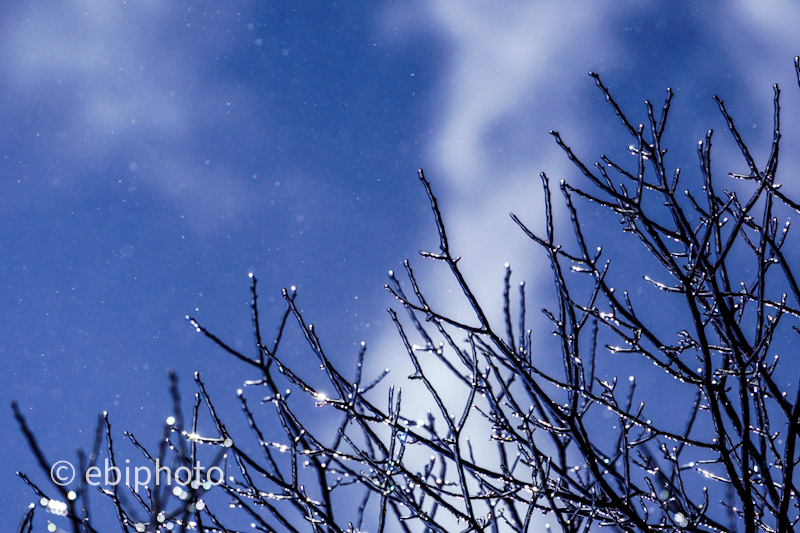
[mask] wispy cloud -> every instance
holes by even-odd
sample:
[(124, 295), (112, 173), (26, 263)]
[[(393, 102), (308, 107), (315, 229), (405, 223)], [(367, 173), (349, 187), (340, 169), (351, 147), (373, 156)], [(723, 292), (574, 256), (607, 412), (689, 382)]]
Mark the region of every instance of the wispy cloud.
[[(262, 142), (269, 125), (258, 125), (241, 110), (255, 107), (258, 95), (206, 80), (215, 74), (220, 54), (232, 46), (240, 46), (234, 37), (222, 42), (203, 33), (201, 25), (213, 21), (221, 35), (226, 29), (244, 33), (245, 22), (229, 11), (206, 12), (154, 2), (46, 2), (18, 5), (13, 17), (9, 12), (2, 21), (6, 75), (2, 88), (10, 123), (26, 121), (24, 134), (34, 133), (41, 138), (51, 165), (58, 169), (61, 199), (123, 179), (182, 213), (200, 207), (205, 216), (193, 228), (203, 231), (213, 227), (201, 221), (212, 219), (223, 225), (233, 212), (242, 212), (251, 204), (241, 178), (251, 176), (246, 162), (237, 161), (235, 157), (216, 157), (214, 139), (235, 120), (236, 127), (230, 138)], [(88, 161), (97, 172), (84, 187), (62, 187), (85, 178)], [(33, 176), (31, 186), (49, 187), (49, 176)]]
[[(441, 200), (454, 251), (491, 317), (498, 321), (501, 313), (503, 264), (510, 261), (519, 278), (548, 289), (550, 276), (543, 254), (507, 218), (511, 210), (537, 227), (544, 215), (537, 173), (547, 171), (555, 181), (576, 174), (547, 134), (548, 129), (565, 131), (571, 143), (590, 149), (587, 157), (596, 158), (608, 145), (610, 130), (615, 141), (626, 141), (613, 130), (597, 128), (596, 103), (601, 100), (586, 73), (590, 69), (607, 74), (625, 105), (664, 94), (642, 94), (656, 86), (660, 92), (669, 85), (683, 89), (677, 105), (688, 107), (673, 126), (687, 128), (684, 137), (702, 134), (708, 120), (718, 120), (710, 93), (728, 90), (744, 120), (755, 111), (771, 109), (768, 87), (773, 80), (794, 86), (791, 58), (795, 54), (797, 6), (777, 0), (766, 6), (743, 1), (731, 6), (643, 6), (627, 3), (609, 9), (606, 4), (586, 3), (569, 7), (563, 4), (440, 0), (430, 3), (429, 12), (449, 53), (434, 100), (439, 113), (431, 118), (437, 135), (430, 149), (435, 166), (427, 169)], [(418, 267), (420, 282), (432, 306), (439, 312), (456, 313), (474, 323), (466, 302), (451, 281), (448, 269)], [(396, 353), (396, 333), (387, 332), (374, 353)], [(410, 410), (425, 408), (425, 391), (407, 397)], [(696, 165), (695, 138), (686, 138), (686, 164)], [(723, 161), (736, 156), (735, 147), (724, 144), (717, 149)], [(432, 223), (419, 241), (435, 246)], [(771, 142), (770, 124), (761, 124), (760, 140)], [(618, 127), (617, 120), (604, 107), (602, 120)], [(441, 390), (448, 390), (456, 384), (443, 381)], [(793, 156), (786, 158), (790, 167), (796, 163)]]

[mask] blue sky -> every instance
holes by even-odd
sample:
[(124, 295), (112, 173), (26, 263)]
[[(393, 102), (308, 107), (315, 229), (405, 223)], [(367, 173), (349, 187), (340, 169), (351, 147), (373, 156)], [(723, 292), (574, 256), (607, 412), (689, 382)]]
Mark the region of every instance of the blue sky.
[[(183, 320), (187, 313), (235, 345), (249, 347), (248, 272), (257, 273), (266, 312), (278, 313), (281, 288), (294, 284), (328, 348), (345, 364), (365, 338), (376, 366), (391, 366), (398, 342), (383, 310), (393, 302), (383, 289), (386, 271), (437, 240), (415, 169), (423, 167), (438, 193), (466, 272), (479, 282), (479, 294), (499, 307), (504, 262), (529, 281), (549, 279), (542, 258), (507, 218), (510, 210), (535, 223), (542, 215), (537, 173), (545, 169), (554, 179), (576, 177), (546, 132), (554, 128), (590, 159), (627, 141), (585, 72), (599, 71), (628, 111), (641, 112), (644, 97), (660, 102), (668, 85), (676, 90), (673, 145), (681, 166), (695, 166), (694, 145), (711, 126), (718, 131), (717, 157), (741, 165), (710, 96), (717, 92), (748, 125), (745, 137), (765, 153), (770, 143), (772, 82), (784, 86), (786, 117), (799, 110), (791, 58), (800, 52), (796, 28), (800, 8), (789, 2), (619, 3), (494, 2), (451, 0), (367, 3), (88, 1), (6, 2), (0, 10), (1, 59), (0, 266), (3, 302), (0, 308), (0, 401), (18, 400), (53, 461), (90, 444), (94, 415), (108, 408), (116, 428), (155, 438), (168, 409), (165, 369), (175, 368), (188, 395), (193, 371), (215, 376), (212, 393), (231, 396), (244, 376)], [(14, 470), (37, 471), (8, 409), (4, 409), (0, 467), (0, 530), (14, 527), (33, 496), (14, 475)], [(437, 270), (421, 268), (432, 294), (447, 301), (447, 285)], [(796, 168), (797, 152), (784, 150), (782, 165)], [(787, 119), (786, 146), (799, 137)]]

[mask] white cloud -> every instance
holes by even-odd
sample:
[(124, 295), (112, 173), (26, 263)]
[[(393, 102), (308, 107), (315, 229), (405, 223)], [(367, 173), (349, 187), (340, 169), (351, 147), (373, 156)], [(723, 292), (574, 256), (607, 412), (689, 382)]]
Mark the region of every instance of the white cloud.
[[(206, 84), (222, 45), (218, 39), (196, 37), (204, 35), (193, 26), (213, 17), (221, 32), (244, 25), (233, 12), (207, 13), (157, 2), (45, 2), (20, 5), (12, 17), (8, 13), (1, 22), (4, 37), (3, 52), (8, 79), (5, 100), (16, 109), (29, 109), (36, 120), (27, 127), (47, 140), (48, 157), (58, 166), (63, 186), (81, 179), (101, 187), (122, 177), (154, 196), (166, 199), (180, 214), (202, 206), (203, 220), (190, 227), (205, 232), (232, 218), (231, 214), (245, 212), (251, 204), (242, 181), (242, 162), (232, 158), (218, 158), (207, 168), (207, 153), (215, 148), (212, 139), (231, 123), (227, 115), (254, 106), (259, 95), (242, 92), (236, 93), (234, 102), (224, 84)], [(260, 125), (247, 120), (236, 122), (236, 134), (241, 139), (258, 139)], [(61, 188), (60, 195), (82, 194), (88, 186)], [(104, 172), (85, 177), (87, 161)]]
[[(543, 255), (508, 219), (509, 210), (520, 214), (523, 220), (537, 226), (544, 216), (538, 174), (546, 169), (554, 182), (575, 172), (546, 133), (550, 128), (569, 132), (569, 142), (591, 147), (601, 143), (599, 131), (586, 131), (584, 114), (593, 108), (581, 99), (586, 87), (593, 89), (585, 71), (610, 69), (624, 74), (610, 81), (616, 86), (635, 85), (652, 67), (651, 61), (679, 53), (687, 54), (679, 72), (664, 73), (672, 83), (686, 88), (678, 105), (697, 105), (690, 91), (700, 88), (719, 93), (721, 80), (709, 78), (711, 67), (696, 60), (701, 56), (718, 65), (732, 65), (732, 87), (745, 91), (740, 112), (745, 122), (754, 104), (762, 110), (771, 106), (764, 89), (776, 79), (794, 91), (791, 66), (799, 8), (787, 2), (773, 1), (771, 8), (743, 0), (734, 7), (707, 8), (699, 12), (693, 5), (667, 23), (659, 9), (624, 4), (611, 11), (603, 4), (585, 2), (572, 4), (439, 0), (430, 4), (430, 13), (448, 47), (447, 71), (441, 75), (440, 93), (434, 97), (440, 113), (430, 121), (436, 125), (436, 141), (430, 148), (435, 165), (427, 171), (442, 204), (454, 253), (463, 257), (461, 265), (496, 324), (500, 324), (503, 264), (510, 261), (518, 277), (535, 282), (550, 279), (549, 265), (542, 261)], [(443, 267), (433, 272), (417, 268), (423, 290), (436, 310), (468, 316), (463, 299), (454, 292), (449, 272)], [(643, 36), (634, 36), (637, 13), (658, 31), (674, 32), (669, 45), (659, 50)], [(698, 45), (723, 54), (721, 58), (702, 55), (689, 44), (679, 51), (670, 47), (680, 43), (683, 28), (702, 33)], [(372, 353), (397, 353), (397, 333), (389, 331)], [(419, 242), (431, 243), (435, 228), (429, 224)], [(532, 320), (542, 324), (537, 305), (530, 303)], [(507, 150), (498, 149), (497, 138), (510, 141)], [(726, 156), (735, 150), (727, 145), (716, 152)], [(768, 128), (762, 128), (759, 138), (772, 138)], [(796, 157), (786, 155), (787, 163), (796, 167)], [(617, 122), (609, 112), (603, 120)], [(424, 407), (407, 401), (409, 409)], [(423, 403), (424, 394), (411, 396)], [(654, 95), (635, 95), (638, 101)], [(704, 111), (714, 104), (703, 102)]]

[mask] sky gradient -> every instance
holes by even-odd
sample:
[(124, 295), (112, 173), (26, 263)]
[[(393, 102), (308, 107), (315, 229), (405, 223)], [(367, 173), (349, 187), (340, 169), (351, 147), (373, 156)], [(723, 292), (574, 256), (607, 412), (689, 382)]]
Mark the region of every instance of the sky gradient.
[[(165, 369), (175, 369), (189, 395), (193, 371), (214, 377), (211, 394), (231, 397), (244, 375), (184, 320), (188, 313), (237, 347), (251, 344), (248, 273), (258, 275), (265, 314), (280, 312), (280, 289), (293, 285), (331, 352), (346, 365), (366, 338), (374, 365), (391, 367), (400, 347), (384, 311), (393, 301), (383, 288), (387, 269), (400, 269), (402, 259), (436, 246), (436, 232), (415, 170), (422, 166), (440, 198), (453, 243), (481, 297), (499, 307), (504, 263), (510, 262), (519, 276), (545, 288), (550, 276), (543, 258), (507, 217), (511, 210), (534, 225), (543, 215), (537, 174), (544, 169), (554, 180), (577, 176), (546, 132), (553, 128), (590, 160), (628, 142), (586, 71), (598, 71), (626, 109), (644, 119), (642, 100), (662, 101), (667, 86), (676, 90), (671, 143), (678, 166), (696, 169), (695, 145), (710, 127), (718, 131), (717, 160), (743, 166), (710, 96), (718, 93), (747, 127), (741, 129), (762, 160), (771, 143), (772, 83), (782, 84), (786, 118), (800, 111), (791, 58), (800, 53), (800, 8), (788, 1), (710, 3), (618, 2), (611, 9), (598, 3), (502, 2), (447, 0), (367, 3), (88, 1), (6, 2), (0, 10), (1, 81), (0, 234), (0, 357), (0, 404), (17, 400), (53, 462), (90, 445), (96, 413), (108, 410), (115, 426), (154, 440), (169, 409)], [(45, 485), (8, 408), (4, 408), (0, 466), (0, 530), (12, 530), (35, 497), (13, 473), (21, 469)], [(420, 268), (432, 296), (446, 303), (448, 287), (442, 271)], [(784, 146), (797, 146), (800, 131), (787, 119)], [(786, 149), (781, 166), (797, 169), (800, 151)]]

